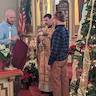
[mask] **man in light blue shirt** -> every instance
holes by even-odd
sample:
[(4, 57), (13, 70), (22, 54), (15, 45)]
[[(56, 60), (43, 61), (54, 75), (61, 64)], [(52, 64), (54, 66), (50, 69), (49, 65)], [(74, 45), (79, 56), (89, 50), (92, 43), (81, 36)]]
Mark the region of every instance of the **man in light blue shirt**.
[[(0, 22), (0, 44), (9, 45), (10, 43), (12, 48), (14, 45), (15, 43), (16, 45), (16, 40), (20, 38), (19, 37), (17, 31), (17, 30), (14, 24), (15, 22), (16, 17), (16, 13), (13, 11), (15, 10), (9, 9), (5, 12), (5, 22), (4, 20), (1, 24)], [(21, 85), (17, 82), (19, 82), (19, 79), (18, 81), (16, 77), (16, 81), (14, 83), (14, 88), (15, 92), (14, 90), (14, 96), (17, 96), (17, 92), (18, 90), (16, 86), (16, 84), (19, 85)], [(13, 62), (13, 56), (12, 58), (11, 56), (10, 61), (9, 63), (12, 64)], [(13, 66), (12, 68), (10, 67), (9, 70), (10, 68), (13, 69)], [(13, 65), (10, 65), (8, 66), (12, 66)], [(13, 53), (12, 56), (14, 55)], [(19, 53), (18, 55), (20, 55)]]
[(15, 10), (9, 9), (5, 12), (5, 22), (4, 20), (1, 24), (0, 22), (0, 44), (3, 44), (8, 45), (11, 41), (11, 43), (16, 42), (17, 39), (19, 39), (17, 32), (17, 30), (14, 24), (15, 22), (16, 17), (16, 13), (13, 11)]

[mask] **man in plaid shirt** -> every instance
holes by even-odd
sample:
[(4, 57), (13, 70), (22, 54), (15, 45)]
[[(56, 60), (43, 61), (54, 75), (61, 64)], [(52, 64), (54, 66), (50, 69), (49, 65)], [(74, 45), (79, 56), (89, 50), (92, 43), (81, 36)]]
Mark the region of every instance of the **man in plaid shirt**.
[(69, 34), (68, 30), (64, 27), (64, 16), (62, 12), (56, 12), (55, 16), (53, 17), (55, 22), (54, 22), (56, 25), (55, 30), (52, 36), (51, 41), (51, 51), (48, 64), (51, 66), (51, 70), (50, 68), (51, 74), (51, 82), (52, 80), (51, 84), (53, 93), (54, 96), (69, 96), (68, 79), (66, 73), (67, 65), (66, 67), (67, 63), (68, 52), (69, 46)]

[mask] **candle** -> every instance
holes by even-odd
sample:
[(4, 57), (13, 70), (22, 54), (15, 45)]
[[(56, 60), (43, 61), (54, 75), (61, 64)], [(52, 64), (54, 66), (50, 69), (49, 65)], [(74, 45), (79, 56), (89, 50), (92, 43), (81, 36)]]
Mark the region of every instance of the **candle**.
[(11, 27), (9, 27), (9, 40), (11, 40)]

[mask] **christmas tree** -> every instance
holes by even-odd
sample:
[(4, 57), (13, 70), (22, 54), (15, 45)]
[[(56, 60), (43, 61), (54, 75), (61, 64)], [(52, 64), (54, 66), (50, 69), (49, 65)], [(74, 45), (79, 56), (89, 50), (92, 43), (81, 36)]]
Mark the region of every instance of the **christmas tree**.
[[(73, 57), (73, 74), (70, 86), (70, 96), (96, 96), (96, 0), (85, 0), (82, 13), (82, 18), (81, 20), (79, 29), (78, 34), (76, 45), (76, 47)], [(78, 75), (78, 70), (82, 70), (79, 72), (80, 74)]]

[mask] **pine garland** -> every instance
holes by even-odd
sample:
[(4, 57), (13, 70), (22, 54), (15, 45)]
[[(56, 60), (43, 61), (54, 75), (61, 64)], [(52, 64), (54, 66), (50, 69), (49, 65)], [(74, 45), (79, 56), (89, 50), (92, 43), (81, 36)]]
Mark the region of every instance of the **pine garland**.
[[(88, 84), (89, 74), (90, 67), (92, 63), (92, 61), (94, 57), (94, 55), (92, 53), (93, 48), (92, 47), (90, 51), (90, 45), (91, 47), (95, 45), (93, 44), (96, 44), (95, 40), (96, 42), (96, 5), (95, 7), (96, 0), (85, 0), (85, 3), (83, 8), (82, 17), (80, 24), (80, 28), (79, 28), (77, 41), (76, 50), (77, 50), (79, 51), (75, 51), (74, 57), (76, 58), (73, 58), (73, 75), (71, 83), (70, 92), (70, 96), (86, 96)], [(77, 71), (78, 67), (80, 70), (80, 68), (82, 69), (82, 73), (80, 77), (78, 79), (77, 75)], [(81, 62), (79, 61), (81, 57), (84, 59), (81, 59)], [(83, 45), (83, 49), (82, 47)]]

